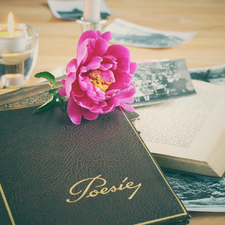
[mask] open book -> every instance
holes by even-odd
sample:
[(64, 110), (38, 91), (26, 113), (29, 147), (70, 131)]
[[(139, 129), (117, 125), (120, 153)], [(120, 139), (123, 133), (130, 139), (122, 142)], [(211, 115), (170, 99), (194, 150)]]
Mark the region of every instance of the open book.
[(136, 112), (140, 115), (141, 120), (135, 123), (137, 130), (141, 132), (141, 136), (161, 167), (197, 174), (216, 177), (222, 177), (225, 170), (225, 87), (218, 85), (196, 80), (193, 80), (193, 84), (197, 92), (197, 95), (193, 95), (149, 106), (136, 108)]

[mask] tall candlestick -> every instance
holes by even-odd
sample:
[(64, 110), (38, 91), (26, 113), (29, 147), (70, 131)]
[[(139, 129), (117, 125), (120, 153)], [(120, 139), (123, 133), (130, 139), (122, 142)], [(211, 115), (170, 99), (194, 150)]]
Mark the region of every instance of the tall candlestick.
[(84, 9), (83, 16), (77, 17), (76, 20), (77, 23), (81, 24), (82, 28), (82, 32), (89, 30), (96, 30), (94, 31), (100, 30), (101, 32), (103, 24), (105, 24), (108, 20), (106, 16), (101, 16), (100, 11), (101, 0), (84, 0)]
[(84, 0), (84, 8), (83, 17), (84, 21), (91, 22), (95, 22), (99, 21), (101, 17), (100, 16), (100, 1), (102, 0)]

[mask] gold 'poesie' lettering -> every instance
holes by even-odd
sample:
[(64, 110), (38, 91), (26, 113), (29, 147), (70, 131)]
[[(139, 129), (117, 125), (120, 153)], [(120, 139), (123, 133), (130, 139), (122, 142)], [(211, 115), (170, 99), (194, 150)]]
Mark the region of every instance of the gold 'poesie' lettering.
[[(134, 189), (133, 193), (127, 198), (131, 200), (138, 191), (141, 186), (141, 183), (140, 183), (136, 185), (135, 186), (133, 182), (125, 182), (129, 179), (127, 177), (123, 180), (121, 184), (117, 187), (114, 184), (113, 186), (109, 188), (105, 186), (107, 183), (107, 181), (105, 179), (101, 177), (103, 175), (98, 175), (98, 176), (91, 178), (84, 179), (76, 183), (71, 187), (69, 191), (70, 195), (75, 196), (76, 196), (76, 199), (73, 200), (69, 199), (65, 200), (69, 203), (73, 203), (77, 202), (83, 198), (84, 197), (88, 198), (91, 197), (95, 197), (99, 194), (105, 195), (111, 192), (122, 191), (126, 189)], [(84, 184), (86, 181), (87, 185), (84, 186), (86, 187), (82, 190), (79, 189), (79, 185)], [(101, 182), (101, 184), (95, 185), (96, 181)], [(78, 189), (78, 191), (75, 191), (75, 189)]]

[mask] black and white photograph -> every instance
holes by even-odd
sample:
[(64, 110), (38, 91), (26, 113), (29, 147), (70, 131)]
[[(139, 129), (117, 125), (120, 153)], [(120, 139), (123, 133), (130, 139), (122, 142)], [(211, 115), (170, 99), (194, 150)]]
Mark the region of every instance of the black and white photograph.
[[(65, 1), (61, 0), (48, 0), (47, 2), (52, 13), (56, 18), (64, 20), (76, 20), (77, 17), (83, 16), (84, 5), (84, 1), (82, 0)], [(104, 18), (113, 14), (111, 10), (109, 9), (104, 0), (101, 0), (100, 7), (100, 13), (103, 18), (104, 16)]]
[(114, 43), (123, 44), (133, 46), (151, 48), (168, 48), (177, 46), (181, 45), (185, 43), (195, 36), (198, 33), (194, 32), (177, 32), (163, 31), (149, 28), (128, 22), (117, 17), (114, 21), (105, 28), (104, 27), (104, 31), (110, 31), (112, 34), (112, 40), (109, 42)]
[(164, 61), (152, 63), (139, 63), (137, 70), (133, 75), (133, 82), (136, 88), (136, 92), (134, 96), (134, 103), (131, 105), (135, 107), (148, 105), (168, 100), (189, 95), (196, 94), (196, 92), (191, 80), (186, 64), (185, 59), (180, 59), (178, 60)]
[(189, 69), (189, 72), (192, 79), (204, 81), (210, 83), (221, 85), (225, 86), (225, 64), (224, 64), (216, 66), (203, 68)]
[(225, 212), (225, 180), (214, 179), (205, 177), (191, 175), (189, 174), (179, 173), (171, 171), (163, 171), (168, 181), (186, 208), (190, 211), (213, 212)]

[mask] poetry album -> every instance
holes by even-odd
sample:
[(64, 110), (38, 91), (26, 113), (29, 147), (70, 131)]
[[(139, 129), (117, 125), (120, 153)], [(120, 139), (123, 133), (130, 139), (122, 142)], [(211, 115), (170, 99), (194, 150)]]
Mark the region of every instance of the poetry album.
[(0, 139), (1, 143), (0, 160), (0, 224), (35, 225), (45, 224), (52, 225), (92, 224), (101, 225), (121, 224), (125, 225), (138, 224), (187, 224), (190, 216), (181, 202), (169, 184), (160, 168), (123, 110), (118, 107), (113, 112), (100, 116), (94, 121), (83, 120), (80, 126), (74, 125), (70, 120), (67, 113), (56, 107), (52, 107), (47, 111), (33, 114), (35, 107), (25, 107), (27, 108), (9, 110), (0, 112)]

